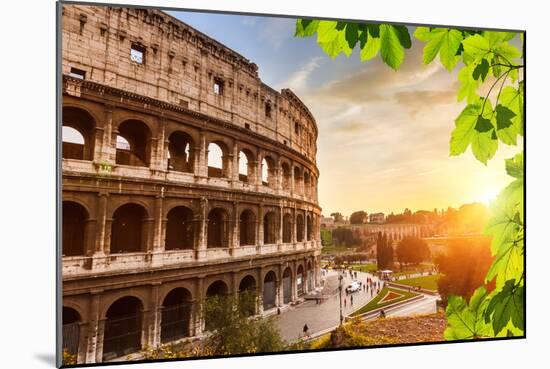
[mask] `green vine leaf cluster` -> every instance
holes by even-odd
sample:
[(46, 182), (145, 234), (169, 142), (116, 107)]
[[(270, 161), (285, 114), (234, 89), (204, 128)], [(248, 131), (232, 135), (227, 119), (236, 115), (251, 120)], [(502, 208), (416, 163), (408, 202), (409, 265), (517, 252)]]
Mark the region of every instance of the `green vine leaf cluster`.
[[(476, 159), (485, 164), (495, 156), (500, 144), (516, 146), (524, 134), (524, 92), (522, 52), (510, 43), (518, 34), (509, 32), (483, 31), (435, 27), (417, 27), (413, 36), (423, 44), (423, 62), (428, 65), (438, 58), (442, 66), (450, 72), (458, 68), (457, 77), (459, 85), (457, 92), (457, 101), (464, 101), (466, 105), (455, 120), (450, 139), (450, 156), (462, 155), (469, 147)], [(505, 162), (506, 172), (513, 180), (500, 193), (492, 205), (492, 215), (484, 232), (492, 237), (491, 248), (494, 260), (486, 276), (486, 284), (494, 281), (495, 287), (491, 292), (484, 286), (480, 286), (468, 301), (459, 296), (450, 296), (446, 312), (448, 326), (445, 332), (445, 339), (466, 339), (514, 335), (523, 335), (525, 327), (524, 284), (524, 159), (522, 151)], [(333, 58), (343, 53), (349, 57), (355, 48), (359, 47), (361, 61), (371, 60), (380, 54), (381, 60), (394, 70), (398, 70), (405, 58), (405, 52), (412, 44), (408, 27), (374, 23), (302, 19), (297, 19), (295, 37), (308, 37), (317, 35), (317, 42), (326, 54)]]

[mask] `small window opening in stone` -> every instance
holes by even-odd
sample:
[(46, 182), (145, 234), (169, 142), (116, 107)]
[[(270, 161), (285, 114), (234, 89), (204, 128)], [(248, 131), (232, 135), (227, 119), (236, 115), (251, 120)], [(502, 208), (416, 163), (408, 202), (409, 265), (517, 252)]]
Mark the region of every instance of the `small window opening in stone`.
[(265, 115), (267, 118), (271, 118), (271, 105), (270, 103), (266, 103), (265, 106)]
[(145, 62), (145, 48), (142, 46), (138, 44), (132, 44), (131, 49), (130, 56), (131, 60), (139, 64), (144, 64)]
[(222, 96), (223, 94), (223, 81), (219, 79), (215, 79), (214, 81), (213, 90), (216, 95), (218, 95)]
[(245, 123), (245, 128), (247, 129), (251, 129), (250, 126), (250, 124), (249, 123)]
[(71, 69), (69, 75), (72, 77), (84, 80), (85, 78), (86, 72), (77, 68), (71, 67)]

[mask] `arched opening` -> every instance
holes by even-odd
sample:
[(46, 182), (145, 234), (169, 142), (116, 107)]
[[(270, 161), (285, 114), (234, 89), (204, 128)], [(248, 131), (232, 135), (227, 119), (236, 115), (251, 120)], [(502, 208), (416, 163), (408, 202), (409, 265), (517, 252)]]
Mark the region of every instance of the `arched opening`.
[(276, 306), (276, 276), (273, 271), (269, 271), (266, 275), (264, 279), (263, 302), (263, 307), (265, 311)]
[(304, 288), (305, 283), (304, 280), (304, 273), (303, 266), (299, 264), (297, 272), (296, 281), (297, 292), (298, 296), (302, 296), (305, 293)]
[(62, 206), (62, 250), (63, 256), (82, 256), (86, 254), (85, 239), (86, 229), (86, 222), (88, 218), (88, 214), (85, 208), (79, 204), (71, 201), (63, 201)]
[(304, 219), (302, 214), (298, 214), (296, 218), (296, 234), (297, 242), (303, 242), (304, 240)]
[(307, 265), (307, 270), (306, 274), (307, 278), (307, 290), (309, 291), (313, 290), (313, 272), (312, 265), (311, 261), (308, 260)]
[(127, 120), (120, 124), (118, 128), (118, 134), (116, 140), (116, 164), (135, 166), (148, 166), (149, 164), (150, 149), (149, 140), (151, 136), (149, 128), (142, 122), (138, 120)]
[(177, 206), (170, 210), (167, 215), (165, 250), (192, 249), (194, 245), (194, 236), (193, 213), (190, 209), (184, 206)]
[(290, 303), (292, 299), (292, 272), (289, 266), (284, 270), (283, 277), (283, 303), (286, 304)]
[(278, 229), (276, 212), (270, 211), (264, 215), (263, 226), (264, 244), (275, 244), (277, 241), (277, 237)]
[(103, 361), (105, 361), (133, 353), (141, 349), (142, 321), (142, 313), (143, 307), (139, 299), (135, 297), (128, 296), (119, 299), (110, 306), (106, 314), (103, 347)]
[(161, 342), (170, 342), (181, 338), (190, 336), (190, 328), (192, 308), (192, 295), (187, 289), (179, 287), (174, 289), (168, 293), (163, 302), (162, 307), (161, 330)]
[(69, 159), (92, 160), (93, 158), (95, 132), (95, 121), (89, 113), (82, 109), (71, 107), (64, 107), (62, 113), (62, 119), (63, 123), (62, 130), (62, 157)]
[(225, 210), (220, 208), (215, 208), (210, 211), (208, 215), (207, 238), (207, 248), (216, 248), (227, 247), (227, 242), (228, 238), (227, 236), (228, 228), (226, 220), (227, 220), (227, 214)]
[(240, 220), (239, 227), (240, 235), (239, 242), (241, 246), (250, 245), (254, 245), (255, 243), (256, 228), (255, 226), (256, 222), (256, 218), (254, 214), (251, 210), (247, 209), (242, 212), (240, 216)]
[(274, 160), (270, 157), (264, 157), (262, 160), (262, 183), (264, 186), (268, 186), (272, 187), (274, 179), (275, 169), (274, 164)]
[(283, 243), (291, 243), (292, 241), (292, 218), (291, 214), (286, 213), (283, 217)]
[(211, 142), (208, 146), (208, 155), (207, 159), (208, 173), (208, 177), (226, 177), (227, 160), (226, 153), (225, 145), (220, 142)]
[(78, 355), (79, 344), (80, 330), (80, 326), (81, 318), (79, 313), (75, 310), (69, 307), (63, 306), (62, 317), (62, 340), (63, 350), (73, 355)]
[(303, 178), (304, 182), (304, 194), (305, 196), (309, 196), (310, 194), (310, 176), (308, 172), (306, 171), (305, 170)]
[(302, 191), (302, 172), (300, 168), (296, 166), (294, 168), (294, 188), (296, 193), (300, 194), (304, 193)]
[[(216, 301), (216, 299), (224, 299), (229, 293), (229, 289), (226, 283), (220, 280), (218, 280), (210, 284), (206, 292), (206, 299), (212, 301)], [(208, 318), (208, 314), (205, 314), (205, 328), (207, 331), (212, 330), (212, 322)], [(214, 312), (224, 313), (223, 306), (214, 306), (209, 308), (211, 309), (210, 314)], [(214, 319), (221, 319), (224, 317), (220, 317), (214, 314)], [(209, 301), (206, 302), (208, 305)]]
[(146, 210), (142, 206), (131, 203), (120, 206), (113, 215), (113, 221), (112, 226), (110, 251), (112, 254), (117, 253), (138, 252), (146, 250), (147, 228), (144, 223), (147, 216)]
[(239, 180), (243, 182), (248, 182), (251, 180), (254, 170), (253, 165), (253, 156), (250, 151), (245, 149), (239, 152), (238, 162), (239, 176)]
[(254, 277), (250, 275), (248, 275), (242, 279), (239, 285), (239, 309), (241, 313), (245, 316), (250, 316), (255, 315), (256, 311), (256, 281)]
[(283, 178), (282, 184), (282, 188), (285, 190), (290, 190), (291, 186), (291, 172), (289, 164), (285, 162), (283, 162), (281, 166)]
[(311, 241), (312, 237), (312, 230), (313, 228), (312, 223), (312, 219), (310, 215), (307, 215), (306, 220), (306, 237), (307, 241)]
[(193, 172), (193, 142), (190, 136), (183, 132), (178, 131), (171, 134), (169, 138), (168, 151), (168, 170), (183, 172)]

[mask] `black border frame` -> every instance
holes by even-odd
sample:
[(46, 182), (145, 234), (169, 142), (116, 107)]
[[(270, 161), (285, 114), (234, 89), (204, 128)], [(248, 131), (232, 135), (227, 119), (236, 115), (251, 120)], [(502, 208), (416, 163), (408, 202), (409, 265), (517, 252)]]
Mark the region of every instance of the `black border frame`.
[[(55, 76), (56, 84), (55, 88), (56, 104), (56, 196), (56, 296), (56, 368), (70, 368), (151, 363), (195, 361), (196, 360), (226, 359), (242, 357), (256, 357), (277, 355), (300, 354), (386, 348), (442, 345), (466, 343), (523, 340), (527, 338), (527, 217), (527, 183), (526, 179), (527, 155), (527, 29), (515, 29), (463, 26), (447, 24), (432, 24), (363, 19), (339, 18), (309, 15), (260, 13), (205, 9), (148, 5), (135, 5), (123, 3), (101, 3), (90, 1), (56, 0), (56, 45)], [(524, 91), (524, 133), (522, 138), (524, 161), (523, 173), (524, 187), (523, 197), (524, 205), (524, 278), (525, 291), (524, 296), (524, 336), (498, 337), (482, 339), (468, 339), (448, 341), (407, 343), (403, 344), (387, 344), (358, 347), (350, 347), (269, 352), (249, 354), (216, 355), (208, 356), (168, 359), (140, 360), (69, 365), (62, 365), (62, 337), (61, 333), (62, 323), (62, 228), (62, 162), (61, 157), (62, 139), (62, 34), (62, 5), (76, 5), (152, 9), (164, 11), (180, 11), (196, 13), (206, 13), (232, 15), (262, 16), (275, 18), (308, 19), (366, 22), (381, 24), (416, 26), (442, 27), (471, 30), (505, 31), (523, 34), (523, 49), (524, 69), (523, 73)]]

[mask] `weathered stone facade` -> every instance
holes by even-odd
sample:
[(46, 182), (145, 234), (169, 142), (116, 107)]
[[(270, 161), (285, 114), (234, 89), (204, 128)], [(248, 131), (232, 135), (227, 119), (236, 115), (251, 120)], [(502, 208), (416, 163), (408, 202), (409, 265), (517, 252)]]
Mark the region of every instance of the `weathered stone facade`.
[[(256, 314), (269, 313), (294, 301), (320, 284), (320, 209), (317, 202), (316, 123), (308, 108), (289, 90), (275, 91), (261, 82), (255, 65), (232, 50), (166, 14), (156, 10), (85, 6), (64, 4), (62, 21), (63, 121), (63, 321), (64, 346), (77, 355), (79, 364), (110, 360), (146, 347), (202, 335), (207, 324), (201, 316), (201, 302), (211, 294), (235, 294), (248, 289), (257, 294)], [(220, 151), (219, 163), (209, 161), (215, 149)], [(66, 129), (73, 132), (73, 139), (66, 139)]]

